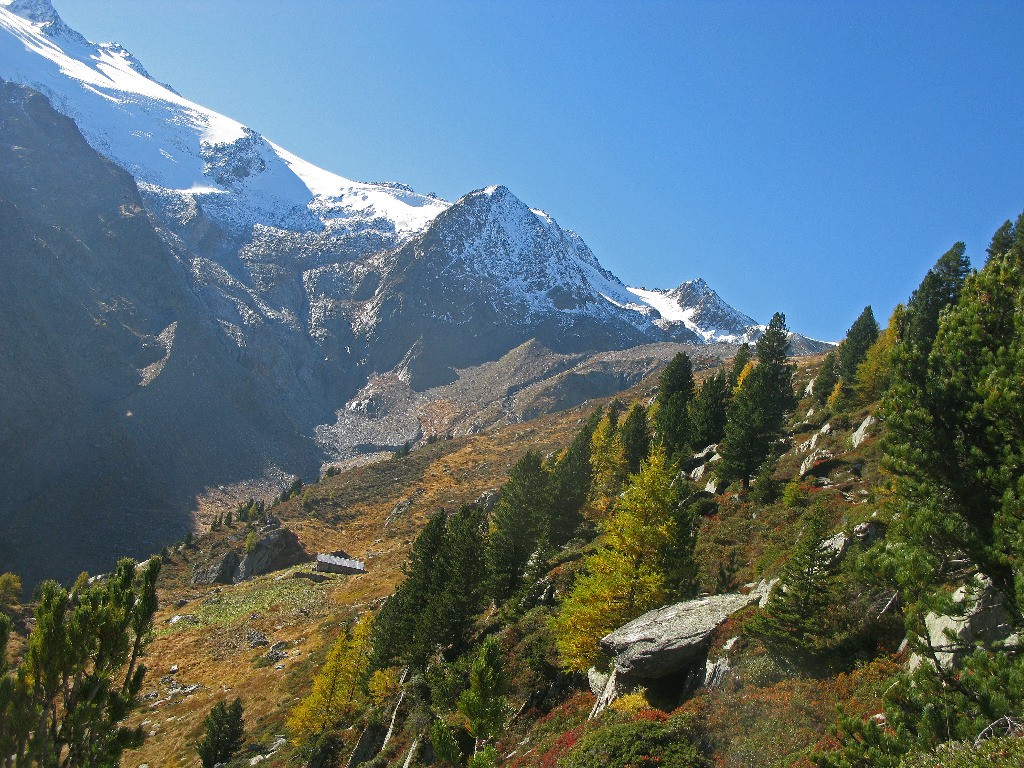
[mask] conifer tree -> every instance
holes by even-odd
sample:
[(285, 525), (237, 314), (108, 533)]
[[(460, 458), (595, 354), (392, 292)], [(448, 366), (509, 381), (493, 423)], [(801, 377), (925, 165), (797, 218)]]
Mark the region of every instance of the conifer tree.
[(440, 561), (434, 564), (435, 595), (423, 620), (424, 629), (434, 645), (459, 646), (469, 631), (473, 618), (481, 608), (488, 573), (486, 564), (481, 556), (485, 549), (485, 512), (475, 505), (466, 505), (449, 517)]
[(694, 385), (692, 363), (685, 352), (679, 352), (667, 365), (660, 378), (654, 424), (657, 439), (665, 448), (668, 456), (671, 460), (690, 446), (690, 430), (688, 408), (694, 393)]
[[(1022, 551), (1024, 491), (1019, 479), (1024, 473), (1024, 320), (1024, 216), (1015, 226), (998, 231), (985, 267), (957, 288), (964, 264), (959, 246), (945, 255), (925, 279), (908, 306), (908, 322), (895, 355), (894, 381), (883, 403), (888, 429), (882, 440), (886, 467), (892, 475), (896, 516), (891, 546), (887, 546), (894, 573), (911, 596), (919, 599), (951, 576), (951, 564), (961, 552), (1016, 605), (1024, 605), (1024, 572), (1013, 553)], [(940, 299), (956, 296), (957, 301), (946, 309)], [(926, 335), (935, 317), (935, 339)]]
[(855, 376), (855, 388), (860, 398), (867, 403), (879, 400), (890, 385), (893, 372), (893, 357), (898, 338), (899, 329), (903, 327), (905, 311), (904, 305), (897, 305), (892, 314), (887, 327), (868, 351)]
[(286, 725), (293, 743), (301, 748), (305, 755), (324, 757), (335, 754), (343, 742), (341, 731), (351, 725), (364, 706), (367, 698), (366, 687), (370, 669), (372, 616), (364, 614), (353, 627), (336, 641), (313, 680), (311, 692), (289, 715)]
[(840, 378), (839, 369), (839, 355), (838, 350), (832, 349), (826, 355), (822, 362), (820, 370), (814, 381), (813, 394), (814, 400), (820, 405), (825, 405), (828, 398), (833, 391)]
[(421, 618), (439, 588), (436, 577), (435, 564), (439, 562), (444, 549), (448, 516), (442, 509), (430, 518), (413, 543), (408, 561), (403, 567), (405, 578), (381, 609), (375, 622), (373, 635), (374, 665), (381, 668), (400, 663), (410, 664), (419, 667), (425, 666), (426, 658), (432, 650), (431, 638), (425, 638)]
[(0, 744), (6, 765), (115, 765), (124, 749), (140, 746), (143, 737), (141, 729), (121, 725), (135, 705), (146, 669), (139, 661), (148, 639), (156, 604), (156, 580), (160, 567), (160, 558), (151, 558), (141, 570), (131, 559), (120, 560), (113, 574), (91, 585), (83, 573), (70, 592), (51, 580), (40, 586), (35, 621), (23, 659), (13, 674), (7, 673), (6, 646), (10, 625), (5, 615), (0, 618)]
[(640, 471), (641, 462), (648, 457), (651, 446), (651, 437), (648, 424), (646, 408), (641, 403), (635, 403), (620, 428), (620, 436), (625, 460), (626, 470), (629, 474), (635, 474)]
[(243, 708), (239, 697), (229, 704), (222, 702), (215, 704), (204, 721), (205, 734), (203, 741), (196, 746), (204, 768), (213, 768), (216, 764), (226, 763), (240, 750), (244, 740), (244, 731)]
[(553, 500), (550, 475), (543, 465), (541, 457), (537, 452), (528, 452), (514, 466), (493, 513), (490, 534), (486, 547), (487, 562), (490, 575), (489, 595), (497, 600), (502, 600), (510, 596), (520, 585), (526, 565), (539, 548), (546, 547), (548, 543)]
[(793, 368), (786, 360), (788, 341), (784, 315), (776, 313), (756, 346), (757, 364), (742, 380), (728, 407), (725, 435), (719, 449), (723, 458), (719, 470), (726, 479), (740, 479), (745, 490), (749, 487), (749, 478), (769, 456), (776, 441), (781, 435), (786, 413), (796, 404), (792, 386)]
[(856, 370), (879, 335), (879, 329), (870, 306), (867, 306), (848, 331), (838, 350), (838, 371), (841, 378), (849, 385), (853, 384), (856, 374)]
[[(674, 473), (665, 456), (664, 448), (658, 446), (642, 466), (641, 471), (616, 504), (615, 513), (603, 526), (602, 547), (585, 560), (583, 574), (579, 576), (554, 622), (556, 642), (563, 665), (570, 669), (585, 671), (599, 656), (598, 640), (614, 628), (662, 603), (672, 591), (688, 588), (683, 585), (688, 567), (678, 560), (687, 550), (678, 543), (680, 533), (677, 528), (678, 491), (673, 485)], [(681, 534), (687, 539), (694, 534), (688, 530)]]
[(458, 709), (467, 718), (470, 733), (475, 737), (475, 754), (481, 743), (497, 735), (504, 724), (508, 709), (506, 695), (508, 688), (508, 683), (503, 667), (500, 648), (494, 636), (488, 636), (483, 642), (470, 670), (469, 687), (459, 698)]
[(746, 632), (760, 639), (770, 653), (791, 664), (807, 664), (825, 650), (827, 639), (824, 619), (832, 600), (831, 552), (822, 547), (822, 542), (828, 530), (822, 511), (813, 508), (809, 515), (796, 547), (766, 607), (747, 624)]
[(591, 416), (565, 452), (556, 462), (551, 472), (552, 507), (550, 529), (550, 540), (553, 545), (561, 545), (569, 540), (583, 521), (582, 509), (590, 496), (592, 483), (591, 450), (592, 437), (601, 417), (601, 411), (597, 410)]
[(591, 442), (590, 455), (592, 474), (591, 496), (601, 509), (606, 510), (614, 497), (618, 494), (627, 477), (627, 471), (625, 453), (615, 421), (609, 412), (601, 419), (593, 433)]
[(699, 449), (709, 445), (718, 443), (724, 435), (730, 391), (727, 377), (723, 371), (719, 371), (716, 375), (706, 380), (691, 403), (690, 410), (691, 439), (694, 447)]

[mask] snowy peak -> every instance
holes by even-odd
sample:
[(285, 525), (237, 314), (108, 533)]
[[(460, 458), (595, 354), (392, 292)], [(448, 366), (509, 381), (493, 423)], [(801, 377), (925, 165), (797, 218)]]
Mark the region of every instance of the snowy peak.
[(5, 6), (10, 12), (36, 24), (46, 24), (62, 21), (49, 0), (0, 0), (0, 5)]
[(577, 234), (563, 230), (549, 214), (529, 207), (504, 186), (496, 185), (469, 193), (459, 200), (430, 227), (444, 244), (443, 257), (449, 267), (484, 280), (491, 290), (504, 295), (504, 303), (520, 303), (533, 312), (588, 312), (598, 309), (620, 308), (635, 301), (618, 279), (601, 268), (595, 256)]
[(59, 111), (72, 118), (92, 147), (131, 173), (155, 208), (203, 207), (207, 214), (236, 232), (257, 224), (308, 232), (327, 229), (355, 232), (378, 230), (385, 236), (401, 238), (421, 229), (448, 206), (445, 201), (391, 185), (355, 182), (316, 167), (285, 151), (245, 125), (186, 99), (172, 89), (152, 79), (141, 63), (124, 48), (114, 43), (93, 44), (66, 26), (48, 0), (0, 0), (0, 78), (32, 87), (44, 94)]
[(730, 342), (737, 343), (753, 341), (760, 335), (762, 327), (749, 317), (730, 306), (701, 278), (685, 282), (671, 290), (628, 288), (629, 292), (659, 313), (660, 319), (655, 321), (657, 325), (667, 330), (675, 326), (682, 326), (696, 333), (707, 342)]

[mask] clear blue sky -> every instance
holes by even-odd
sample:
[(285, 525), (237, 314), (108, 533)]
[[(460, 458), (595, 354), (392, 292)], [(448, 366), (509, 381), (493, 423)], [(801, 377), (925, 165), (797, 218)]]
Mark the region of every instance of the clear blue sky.
[(1024, 210), (1024, 4), (1017, 2), (552, 2), (268, 0), (54, 0), (66, 21), (94, 41), (116, 40), (137, 55), (153, 76), (195, 101), (228, 114), (318, 165), (357, 180), (397, 180), (453, 200), (471, 190), (498, 182), (581, 235), (605, 265), (629, 284), (664, 288), (701, 275), (731, 304), (764, 322), (777, 309), (787, 312), (790, 327), (819, 338), (839, 338), (867, 303), (884, 324), (895, 303), (904, 300), (938, 256), (962, 239), (978, 265), (995, 227)]

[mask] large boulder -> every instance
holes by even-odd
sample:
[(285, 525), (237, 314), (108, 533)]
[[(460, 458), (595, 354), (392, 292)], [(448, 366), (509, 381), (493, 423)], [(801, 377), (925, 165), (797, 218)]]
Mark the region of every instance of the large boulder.
[(703, 597), (653, 610), (632, 621), (601, 639), (601, 646), (614, 656), (613, 666), (619, 677), (640, 678), (659, 678), (674, 674), (703, 659), (713, 632), (731, 615), (759, 599), (760, 593), (755, 592), (750, 594), (726, 594)]
[(234, 579), (235, 583), (311, 560), (311, 558), (300, 543), (295, 533), (283, 526), (270, 531), (260, 538), (255, 545), (245, 556), (240, 563)]
[(229, 584), (233, 583), (235, 574), (241, 561), (236, 551), (230, 550), (222, 556), (198, 570), (192, 580), (193, 584), (198, 585)]

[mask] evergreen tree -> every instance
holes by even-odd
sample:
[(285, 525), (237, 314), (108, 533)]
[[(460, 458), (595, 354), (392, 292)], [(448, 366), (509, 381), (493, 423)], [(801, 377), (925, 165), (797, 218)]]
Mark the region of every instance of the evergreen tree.
[(447, 768), (455, 768), (462, 764), (463, 753), (458, 741), (451, 727), (442, 719), (437, 719), (432, 725), (430, 731), (430, 740), (435, 756), (439, 763)]
[(740, 375), (751, 361), (752, 357), (750, 346), (747, 342), (741, 345), (733, 359), (728, 378), (729, 387), (730, 391), (736, 388), (739, 383)]
[(205, 734), (203, 741), (196, 746), (204, 768), (211, 768), (219, 763), (226, 763), (240, 750), (244, 740), (244, 731), (243, 708), (239, 698), (235, 698), (231, 705), (221, 701), (213, 707), (204, 721)]
[(793, 374), (796, 367), (788, 363), (788, 331), (783, 313), (774, 313), (767, 329), (755, 346), (758, 368), (763, 369), (762, 378), (767, 419), (771, 423), (777, 423), (780, 430), (786, 414), (796, 405), (796, 399), (793, 388)]
[(839, 369), (839, 355), (838, 350), (834, 349), (828, 352), (822, 362), (820, 370), (814, 381), (813, 396), (815, 401), (820, 405), (825, 405), (828, 398), (833, 391), (840, 378)]
[[(1024, 487), (1019, 480), (1024, 474), (1024, 326), (1024, 216), (1015, 227), (1001, 229), (985, 267), (957, 289), (962, 251), (955, 249), (943, 257), (915, 294), (908, 309), (907, 331), (895, 353), (894, 379), (883, 405), (888, 429), (883, 438), (884, 459), (893, 479), (894, 535), (887, 549), (893, 573), (910, 595), (919, 599), (953, 576), (954, 562), (965, 554), (974, 566), (988, 576), (1014, 605), (1024, 605), (1024, 571), (1014, 553), (1024, 551)], [(919, 328), (929, 329), (932, 317), (938, 318), (934, 340), (918, 335)], [(945, 309), (936, 297), (948, 297), (959, 294), (956, 304)], [(1013, 234), (1012, 246), (1001, 252), (996, 249)], [(930, 350), (926, 360), (920, 355), (925, 347)]]
[(481, 608), (488, 571), (482, 555), (485, 550), (485, 512), (475, 505), (466, 505), (449, 517), (440, 561), (434, 564), (436, 591), (423, 620), (424, 628), (434, 645), (459, 646), (470, 630), (473, 618)]
[(657, 438), (664, 447), (670, 459), (674, 458), (689, 447), (691, 437), (688, 413), (688, 408), (694, 393), (694, 385), (692, 364), (685, 352), (679, 352), (667, 365), (660, 378), (654, 422), (654, 426)]
[(493, 636), (489, 636), (483, 642), (470, 670), (469, 687), (459, 698), (458, 709), (467, 718), (470, 733), (474, 736), (476, 742), (474, 752), (477, 752), (481, 743), (497, 735), (504, 724), (508, 709), (506, 695), (508, 688), (508, 682), (502, 666), (501, 652), (497, 642)]
[(405, 578), (380, 610), (375, 623), (373, 635), (374, 665), (381, 668), (400, 663), (421, 667), (425, 666), (426, 658), (433, 649), (430, 639), (424, 637), (421, 618), (439, 587), (436, 578), (435, 564), (440, 562), (445, 542), (448, 514), (443, 509), (430, 518), (413, 543), (408, 561), (403, 567)]
[(551, 479), (538, 452), (528, 452), (514, 466), (493, 513), (490, 535), (486, 547), (487, 562), (490, 575), (489, 595), (497, 600), (502, 600), (510, 596), (520, 585), (526, 565), (540, 547), (547, 547), (553, 503)]
[(122, 559), (108, 579), (90, 584), (84, 573), (70, 592), (51, 580), (40, 585), (34, 624), (23, 659), (13, 674), (7, 673), (5, 648), (10, 626), (5, 616), (0, 618), (0, 690), (0, 744), (7, 765), (116, 765), (123, 750), (141, 745), (142, 730), (121, 725), (135, 705), (147, 668), (138, 662), (149, 638), (156, 601), (156, 581), (161, 561), (154, 557), (140, 570), (131, 559)]
[(724, 435), (730, 391), (728, 379), (723, 370), (705, 381), (690, 405), (690, 417), (691, 439), (694, 447), (699, 449), (709, 445), (718, 443)]
[(627, 472), (632, 475), (639, 472), (642, 461), (647, 458), (651, 448), (651, 437), (648, 424), (646, 408), (641, 403), (635, 403), (620, 428), (620, 435)]
[(833, 553), (821, 546), (828, 527), (820, 510), (812, 510), (800, 538), (766, 607), (747, 624), (746, 631), (761, 640), (770, 653), (790, 664), (799, 665), (812, 661), (824, 651), (829, 640), (824, 620), (832, 600), (832, 575), (830, 569)]
[(878, 337), (879, 329), (870, 306), (867, 306), (848, 331), (838, 350), (838, 371), (840, 376), (848, 385), (854, 382), (857, 369)]
[(893, 357), (898, 338), (898, 332), (904, 323), (905, 307), (898, 304), (890, 318), (888, 326), (879, 336), (868, 352), (864, 360), (858, 368), (855, 377), (855, 387), (860, 398), (865, 402), (869, 403), (879, 400), (890, 385), (893, 372)]
[[(1024, 600), (1024, 572), (1019, 555), (1024, 549), (1024, 428), (1024, 215), (1014, 225), (1004, 224), (993, 238), (985, 268), (971, 277), (960, 244), (941, 258), (911, 299), (893, 353), (892, 382), (882, 402), (887, 429), (882, 440), (886, 470), (891, 474), (890, 510), (893, 514), (887, 536), (873, 563), (902, 588), (912, 635), (923, 636), (926, 613), (959, 614), (947, 594), (971, 572), (989, 578), (1005, 599), (1012, 625), (1019, 631)], [(980, 648), (953, 672), (926, 662), (889, 689), (886, 696), (885, 725), (844, 716), (840, 723), (841, 751), (814, 756), (819, 766), (897, 766), (910, 751), (931, 749), (945, 741), (974, 739), (984, 727), (1005, 716), (1017, 717), (1024, 706), (1024, 659), (1006, 649)]]
[(569, 540), (583, 521), (582, 509), (590, 496), (592, 481), (591, 456), (591, 443), (594, 432), (601, 418), (601, 411), (597, 410), (589, 418), (568, 448), (555, 464), (551, 473), (552, 507), (550, 529), (550, 540), (553, 545), (561, 545)]
[(788, 341), (784, 315), (776, 313), (756, 346), (758, 364), (741, 380), (728, 408), (725, 436), (718, 450), (723, 457), (719, 471), (725, 479), (741, 479), (744, 489), (748, 489), (750, 477), (769, 456), (777, 439), (781, 436), (786, 414), (795, 404), (792, 382), (794, 367), (788, 364), (786, 356)]

